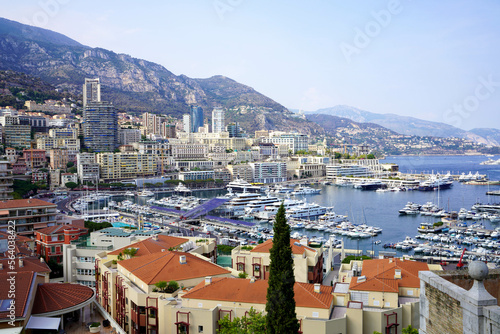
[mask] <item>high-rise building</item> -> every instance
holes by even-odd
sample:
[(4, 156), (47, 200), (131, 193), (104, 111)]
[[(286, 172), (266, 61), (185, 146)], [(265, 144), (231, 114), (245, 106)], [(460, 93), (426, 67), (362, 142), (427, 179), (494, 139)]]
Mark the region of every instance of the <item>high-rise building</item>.
[(201, 107), (197, 106), (191, 106), (190, 116), (191, 118), (190, 122), (191, 126), (191, 131), (189, 132), (198, 132), (198, 128), (203, 126), (204, 121), (203, 116), (203, 110)]
[(214, 133), (218, 133), (223, 132), (225, 128), (224, 121), (224, 110), (221, 108), (214, 108), (212, 112), (212, 132)]
[(84, 142), (86, 147), (97, 152), (111, 152), (118, 147), (118, 115), (116, 110), (111, 102), (101, 101), (103, 102), (89, 102), (84, 109)]
[(236, 138), (241, 137), (241, 130), (237, 122), (236, 123), (232, 123), (227, 125), (226, 130), (229, 134), (229, 137), (232, 138)]
[(189, 114), (185, 114), (184, 116), (183, 114), (183, 128), (184, 132), (189, 133), (191, 133), (191, 116)]
[(164, 121), (164, 117), (149, 113), (148, 114), (147, 112), (143, 114), (143, 126), (145, 130), (146, 135), (152, 134), (157, 135), (159, 136), (161, 131), (161, 125)]
[(163, 123), (161, 127), (161, 135), (165, 138), (176, 138), (176, 128), (175, 124), (173, 124)]
[(85, 84), (83, 86), (83, 106), (85, 107), (88, 103), (93, 102), (100, 102), (101, 100), (100, 87), (100, 82), (99, 78), (94, 79), (90, 79), (86, 78), (85, 80)]

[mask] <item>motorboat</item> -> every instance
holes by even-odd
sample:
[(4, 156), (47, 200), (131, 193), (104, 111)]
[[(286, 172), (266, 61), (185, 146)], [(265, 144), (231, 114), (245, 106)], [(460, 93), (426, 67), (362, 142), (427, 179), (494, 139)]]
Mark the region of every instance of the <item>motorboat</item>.
[(143, 190), (137, 193), (138, 198), (139, 197), (149, 197), (154, 196), (154, 193), (148, 190)]
[(264, 188), (260, 186), (254, 185), (253, 185), (242, 179), (238, 178), (236, 178), (236, 179), (230, 182), (225, 188), (230, 189), (235, 192), (245, 192), (243, 191), (250, 192), (260, 192), (264, 190)]

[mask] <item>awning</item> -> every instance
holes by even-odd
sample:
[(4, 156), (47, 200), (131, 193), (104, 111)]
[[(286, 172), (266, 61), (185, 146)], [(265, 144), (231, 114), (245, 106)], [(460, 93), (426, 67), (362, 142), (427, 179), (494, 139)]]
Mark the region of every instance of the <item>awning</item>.
[(52, 317), (43, 317), (31, 316), (26, 326), (26, 329), (38, 329), (57, 330), (59, 329), (59, 325), (61, 320), (59, 317), (54, 318)]

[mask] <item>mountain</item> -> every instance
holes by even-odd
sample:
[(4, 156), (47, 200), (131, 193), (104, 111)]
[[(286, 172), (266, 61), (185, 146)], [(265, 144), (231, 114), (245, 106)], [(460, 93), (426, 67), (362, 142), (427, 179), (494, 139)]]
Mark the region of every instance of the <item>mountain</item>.
[(489, 143), (494, 146), (500, 146), (500, 131), (499, 129), (489, 128), (475, 128), (469, 131), (469, 132), (473, 133), (483, 138), (487, 139)]
[(397, 114), (379, 114), (366, 111), (350, 106), (339, 105), (334, 107), (321, 109), (315, 111), (305, 112), (308, 114), (323, 114), (347, 118), (359, 123), (363, 123), (367, 122), (374, 123), (401, 134), (409, 135), (443, 137), (448, 138), (452, 137), (468, 139), (480, 143), (492, 145), (498, 145), (493, 141), (480, 135), (479, 133), (460, 129), (444, 123), (427, 121), (412, 117), (396, 115)]
[[(200, 105), (206, 112), (206, 116), (211, 117), (210, 112), (213, 107), (221, 106), (231, 110), (228, 120), (240, 118), (243, 123), (255, 124), (268, 129), (273, 121), (276, 129), (283, 130), (291, 130), (284, 127), (285, 123), (296, 124), (288, 109), (280, 104), (250, 87), (223, 76), (216, 76), (205, 79), (190, 78), (184, 75), (175, 75), (164, 67), (158, 64), (100, 48), (91, 48), (58, 33), (0, 18), (0, 70), (9, 70), (24, 73), (38, 77), (59, 90), (65, 90), (73, 94), (81, 94), (84, 78), (100, 78), (102, 85), (102, 98), (113, 102), (119, 110), (130, 112), (149, 112), (167, 114), (178, 117), (187, 112), (192, 104)], [(300, 122), (304, 132), (309, 134), (321, 132), (320, 128), (312, 122)], [(257, 119), (253, 113), (245, 113), (249, 109), (260, 115), (262, 111), (269, 115)], [(259, 129), (251, 127), (246, 131), (253, 131)]]

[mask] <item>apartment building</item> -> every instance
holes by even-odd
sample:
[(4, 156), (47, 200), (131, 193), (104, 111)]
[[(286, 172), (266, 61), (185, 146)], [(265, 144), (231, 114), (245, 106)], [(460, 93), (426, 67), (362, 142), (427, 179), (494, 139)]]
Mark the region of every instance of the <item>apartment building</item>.
[(302, 134), (298, 134), (277, 132), (272, 132), (269, 137), (261, 137), (259, 140), (264, 143), (272, 143), (276, 145), (287, 145), (288, 149), (294, 154), (298, 151), (308, 151), (308, 145), (309, 139), (307, 135)]
[(131, 145), (132, 143), (136, 143), (140, 141), (141, 139), (141, 133), (139, 129), (134, 129), (120, 128), (119, 131), (119, 144), (122, 145)]
[(6, 146), (18, 148), (29, 148), (31, 144), (31, 125), (14, 124), (10, 124), (3, 126), (3, 132), (4, 142)]
[(56, 217), (56, 204), (37, 199), (17, 199), (0, 202), (0, 231), (7, 231), (9, 225), (9, 221), (13, 221), (15, 223), (15, 227), (17, 234), (30, 236), (34, 235), (35, 231), (49, 226), (57, 224)]
[(69, 161), (69, 153), (67, 150), (63, 149), (52, 149), (50, 150), (49, 151), (49, 156), (50, 162), (49, 164), (51, 169), (66, 169)]
[(215, 178), (215, 174), (213, 170), (209, 170), (211, 171), (194, 171), (180, 172), (179, 175), (179, 180), (185, 181), (192, 180), (190, 181), (199, 180), (206, 180), (210, 179), (214, 180)]
[(256, 162), (247, 164), (251, 167), (253, 174), (253, 178), (254, 182), (261, 183), (271, 183), (282, 182), (287, 180), (287, 164), (284, 162)]
[(10, 168), (10, 164), (9, 161), (5, 161), (4, 160), (0, 161), (0, 201), (4, 201), (7, 200), (12, 199), (13, 186), (12, 171)]
[(23, 152), (23, 156), (25, 160), (28, 169), (31, 170), (35, 168), (41, 168), (46, 166), (47, 160), (46, 155), (46, 151), (42, 149), (24, 149)]
[(208, 145), (202, 144), (172, 144), (171, 147), (172, 157), (176, 160), (206, 160), (209, 152)]
[[(62, 225), (52, 226), (35, 231), (36, 249), (37, 256), (43, 256), (47, 261), (54, 260), (59, 263), (62, 263), (63, 257), (63, 244), (69, 244), (73, 241), (77, 240), (82, 236), (88, 234), (88, 229), (81, 226), (71, 225)], [(83, 219), (80, 224), (83, 225)]]
[[(272, 240), (268, 240), (254, 247), (250, 246), (239, 246), (233, 249), (231, 254), (232, 268), (238, 271), (243, 272), (256, 279), (263, 279), (265, 280), (269, 278), (270, 257), (270, 250), (273, 244)], [(290, 244), (292, 251), (294, 263), (294, 267), (295, 281), (305, 283), (321, 283), (323, 279), (323, 254), (321, 248), (312, 248), (308, 246), (306, 240), (290, 239)]]
[(155, 175), (157, 168), (157, 156), (151, 154), (129, 153), (100, 153), (96, 155), (96, 160), (99, 165), (100, 171), (100, 178), (106, 180), (116, 180), (139, 177), (140, 176), (150, 176)]
[(95, 183), (99, 178), (99, 172), (100, 170), (99, 165), (96, 161), (96, 153), (79, 153), (77, 156), (77, 172), (79, 180), (83, 183), (86, 182), (90, 182)]

